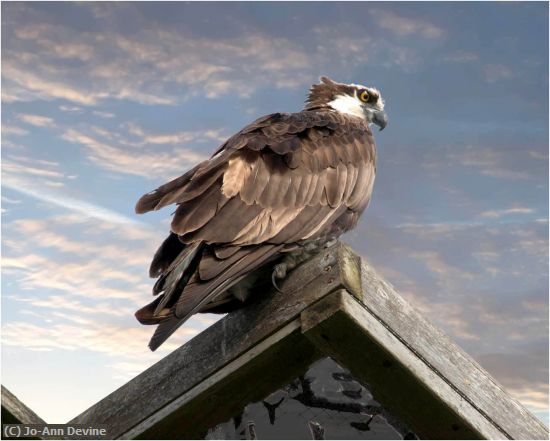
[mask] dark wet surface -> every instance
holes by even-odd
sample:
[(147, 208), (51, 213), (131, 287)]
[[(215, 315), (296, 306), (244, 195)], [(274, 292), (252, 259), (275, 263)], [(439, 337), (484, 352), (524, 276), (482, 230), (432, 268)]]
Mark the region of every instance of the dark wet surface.
[(271, 394), (261, 401), (249, 404), (237, 415), (230, 420), (209, 430), (206, 439), (379, 439), (417, 439), (415, 435), (403, 424), (397, 420), (374, 399), (368, 389), (353, 379), (349, 373), (330, 358), (325, 358), (314, 363), (303, 376), (299, 377), (286, 386)]

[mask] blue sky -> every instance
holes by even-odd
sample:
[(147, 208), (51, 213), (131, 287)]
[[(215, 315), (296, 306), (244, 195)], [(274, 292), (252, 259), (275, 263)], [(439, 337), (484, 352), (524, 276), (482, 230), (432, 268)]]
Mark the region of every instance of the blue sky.
[(547, 423), (548, 415), (548, 4), (544, 3), (376, 3), (3, 3), (2, 15), (2, 383), (50, 423), (69, 420), (212, 323), (218, 316), (195, 316), (156, 353), (149, 353), (147, 342), (152, 330), (136, 323), (132, 312), (150, 299), (151, 280), (146, 277), (150, 258), (168, 231), (170, 210), (138, 217), (132, 211), (138, 196), (182, 173), (215, 150), (223, 140), (260, 115), (278, 111), (300, 111), (309, 86), (321, 76), (378, 87), (385, 99), (390, 122), (385, 131), (376, 135), (379, 157), (373, 201), (357, 229), (345, 237), (417, 308), (452, 337), (515, 396)]

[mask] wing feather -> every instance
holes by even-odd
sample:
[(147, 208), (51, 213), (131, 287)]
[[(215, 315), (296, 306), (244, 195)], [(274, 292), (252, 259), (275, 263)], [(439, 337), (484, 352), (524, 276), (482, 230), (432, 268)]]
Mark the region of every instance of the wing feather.
[(165, 244), (163, 253), (152, 267), (152, 275), (162, 272), (157, 291), (166, 291), (156, 301), (139, 311), (139, 318), (145, 323), (160, 323), (149, 345), (154, 350), (192, 314), (232, 299), (223, 293), (254, 269), (276, 258), (284, 245), (294, 247), (296, 243), (325, 234), (338, 234), (352, 226), (370, 200), (375, 171), (375, 150), (372, 135), (367, 125), (360, 119), (328, 111), (305, 111), (295, 114), (277, 113), (260, 118), (227, 140), (208, 161), (203, 162), (185, 174), (141, 198), (136, 206), (136, 212), (155, 210), (172, 203), (178, 204), (171, 226), (173, 233)]
[(309, 205), (323, 205), (321, 206), (327, 205), (327, 199), (325, 195), (325, 190), (327, 178), (327, 173), (328, 175), (330, 169), (328, 168), (321, 171), (317, 176), (318, 178), (316, 182), (315, 188), (314, 188), (310, 198), (307, 203)]
[(173, 314), (162, 321), (157, 328), (149, 344), (150, 350), (155, 350), (180, 326), (192, 315), (219, 295), (239, 281), (249, 272), (263, 264), (275, 255), (282, 248), (282, 244), (278, 246), (270, 245), (254, 247), (253, 249), (241, 249), (236, 254), (241, 258), (234, 262), (232, 261), (231, 265), (223, 265), (223, 270), (214, 278), (207, 283), (203, 284), (194, 283), (188, 285), (184, 295), (181, 296), (173, 310)]
[(296, 200), (295, 204), (298, 206), (306, 205), (307, 196), (308, 196), (309, 189), (312, 183), (312, 181), (316, 175), (312, 175), (314, 174), (304, 171), (300, 172), (303, 174), (300, 180), (299, 186), (297, 187), (296, 194)]
[(138, 201), (135, 208), (136, 213), (140, 214), (161, 208), (159, 205), (160, 200), (166, 195), (177, 190), (188, 183), (191, 179), (193, 175), (204, 163), (201, 163), (183, 175), (142, 196)]
[(194, 231), (202, 227), (214, 217), (220, 206), (223, 206), (230, 200), (221, 193), (219, 183), (211, 186), (205, 194), (200, 198), (196, 198), (191, 201), (179, 205), (175, 213), (171, 226), (172, 231), (178, 234), (182, 234)]
[(351, 163), (346, 165), (347, 169), (347, 173), (346, 186), (345, 191), (343, 196), (343, 200), (348, 200), (356, 184), (359, 171), (358, 167)]

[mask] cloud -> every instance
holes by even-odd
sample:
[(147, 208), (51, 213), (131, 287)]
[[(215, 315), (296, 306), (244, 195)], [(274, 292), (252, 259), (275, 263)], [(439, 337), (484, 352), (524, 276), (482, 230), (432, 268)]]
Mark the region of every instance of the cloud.
[[(166, 150), (155, 150), (149, 149), (145, 150), (127, 149), (125, 140), (119, 140), (118, 146), (116, 141), (102, 140), (74, 129), (67, 129), (62, 136), (67, 141), (83, 145), (87, 148), (86, 157), (103, 168), (120, 173), (137, 175), (156, 180), (160, 176), (172, 177), (181, 174), (192, 165), (206, 159), (206, 156), (189, 149), (179, 147)], [(174, 135), (154, 136), (148, 138), (158, 143), (172, 143), (178, 140), (178, 134)]]
[(32, 26), (26, 26), (20, 27), (15, 30), (16, 37), (22, 40), (28, 40), (38, 47), (37, 51), (59, 59), (71, 59), (83, 61), (88, 61), (94, 56), (94, 47), (89, 44), (68, 41), (64, 41), (62, 31), (57, 27), (43, 23)]
[(56, 126), (55, 125), (53, 118), (38, 115), (28, 114), (17, 114), (17, 118), (26, 123), (32, 125), (40, 127), (48, 127), (52, 128)]
[[(11, 30), (13, 34), (12, 44), (4, 52), (3, 72), (7, 99), (65, 99), (81, 105), (91, 105), (107, 98), (129, 100), (145, 104), (172, 105), (196, 93), (212, 98), (232, 92), (244, 97), (263, 84), (274, 83), (285, 87), (297, 74), (311, 68), (311, 58), (307, 51), (284, 38), (272, 38), (260, 33), (250, 33), (222, 40), (157, 29), (140, 31), (130, 37), (114, 32), (75, 32), (69, 27), (28, 24)], [(58, 63), (60, 54), (64, 54), (69, 59), (79, 59), (78, 63)], [(41, 50), (35, 50), (30, 43), (39, 45)]]
[(497, 210), (490, 210), (484, 211), (478, 216), (488, 218), (500, 218), (507, 215), (526, 214), (533, 214), (536, 210), (531, 208), (521, 207), (515, 207), (513, 208)]
[[(126, 100), (151, 105), (174, 105), (196, 96), (202, 96), (213, 99), (230, 94), (246, 98), (262, 88), (274, 86), (283, 89), (297, 89), (310, 85), (323, 70), (335, 67), (349, 76), (349, 69), (362, 67), (367, 59), (378, 59), (381, 65), (409, 70), (412, 65), (417, 66), (422, 58), (413, 49), (377, 39), (362, 28), (336, 32), (334, 37), (327, 39), (327, 32), (318, 32), (323, 26), (307, 30), (309, 39), (305, 40), (269, 35), (259, 30), (245, 28), (222, 37), (201, 36), (181, 28), (144, 27), (130, 35), (122, 30), (123, 26), (112, 26), (111, 30), (105, 31), (98, 21), (92, 20), (88, 30), (77, 32), (71, 27), (58, 24), (34, 23), (27, 18), (24, 23), (5, 24), (5, 32), (10, 38), (10, 44), (3, 49), (3, 90), (8, 100), (63, 99), (78, 105), (89, 106), (108, 99)], [(379, 24), (402, 36), (419, 35), (431, 40), (441, 37), (444, 31), (429, 22), (401, 17), (387, 11), (375, 10), (374, 15)], [(122, 15), (109, 11), (110, 21), (116, 23)], [(124, 15), (136, 13), (136, 6), (126, 6)]]
[(20, 127), (2, 123), (2, 129), (1, 127), (2, 135), (12, 135), (21, 136), (25, 135), (29, 133), (28, 130), (21, 128)]
[(83, 111), (84, 110), (80, 107), (76, 106), (70, 106), (62, 105), (58, 107), (60, 108), (59, 109), (64, 112), (76, 112), (78, 113)]
[[(145, 271), (149, 264), (153, 251), (160, 240), (159, 236), (146, 227), (130, 227), (129, 231), (114, 222), (103, 224), (98, 224), (82, 217), (68, 216), (57, 216), (46, 219), (19, 219), (3, 226), (9, 239), (3, 239), (2, 271), (19, 287), (14, 293), (11, 287), (6, 295), (13, 300), (28, 303), (36, 307), (88, 314), (88, 313), (132, 316), (134, 311), (144, 300), (143, 294), (151, 291)], [(73, 231), (70, 235), (64, 231)]]
[(95, 110), (91, 113), (102, 118), (114, 118), (115, 116), (115, 114), (114, 113), (102, 111)]
[(459, 51), (446, 55), (443, 59), (444, 62), (453, 63), (467, 63), (476, 61), (479, 59), (479, 55), (477, 53), (465, 51)]
[[(152, 282), (145, 273), (152, 255), (162, 236), (148, 228), (135, 226), (123, 227), (112, 222), (96, 223), (78, 213), (44, 218), (24, 218), (4, 224), (2, 271), (4, 280), (9, 281), (3, 291), (4, 307), (12, 312), (9, 318), (3, 320), (2, 337), (4, 346), (33, 351), (89, 351), (111, 357), (106, 362), (117, 378), (126, 381), (216, 321), (213, 316), (194, 317), (178, 331), (178, 335), (164, 345), (158, 354), (148, 354), (146, 347), (153, 328), (138, 325), (133, 316), (136, 309), (149, 301)], [(28, 320), (12, 319), (14, 311), (28, 316)]]
[(549, 157), (548, 152), (543, 152), (532, 150), (528, 152), (530, 156), (536, 159), (540, 159), (546, 161), (548, 161)]
[[(63, 99), (85, 105), (95, 104), (99, 98), (108, 96), (103, 93), (95, 93), (78, 87), (70, 86), (66, 83), (61, 83), (52, 79), (50, 80), (35, 74), (35, 69), (20, 68), (8, 62), (3, 62), (3, 74), (8, 81), (5, 87), (15, 93), (12, 96), (24, 101), (37, 98), (46, 99)], [(18, 95), (15, 89), (11, 89), (11, 83), (19, 86), (27, 93)], [(32, 66), (36, 68), (40, 66)]]
[(483, 67), (483, 72), (485, 80), (489, 83), (494, 83), (501, 80), (511, 79), (515, 76), (512, 70), (507, 66), (500, 64), (488, 64)]
[(209, 129), (202, 131), (181, 131), (174, 133), (154, 134), (148, 133), (141, 127), (134, 123), (128, 123), (126, 126), (130, 134), (141, 138), (137, 145), (156, 144), (179, 144), (179, 145), (193, 141), (207, 141), (211, 140), (220, 143), (226, 140), (229, 136), (224, 134), (222, 130)]
[(547, 225), (533, 222), (499, 223), (497, 218), (483, 218), (483, 223), (463, 222), (442, 222), (431, 224), (411, 223), (400, 228), (391, 228), (384, 222), (373, 219), (372, 212), (366, 223), (350, 236), (356, 250), (367, 249), (374, 266), (395, 285), (398, 292), (427, 317), (438, 325), (468, 351), (479, 354), (490, 350), (513, 354), (529, 343), (540, 342), (539, 348), (548, 344), (543, 329), (547, 329), (548, 289)]
[[(114, 308), (109, 303), (103, 302), (94, 303), (91, 307), (80, 301), (68, 298), (64, 296), (55, 295), (41, 298), (18, 296), (8, 297), (19, 302), (27, 303), (35, 308), (50, 309), (55, 309), (56, 311), (50, 314), (83, 324), (91, 323), (91, 319), (84, 318), (83, 314), (103, 315), (126, 316), (131, 315), (131, 311), (123, 308)], [(70, 315), (59, 311), (66, 310), (75, 315)]]
[(21, 202), (21, 200), (17, 199), (13, 199), (8, 197), (4, 195), (2, 195), (1, 198), (2, 203), (13, 204), (20, 204)]
[(141, 224), (136, 220), (128, 217), (114, 211), (86, 201), (69, 196), (60, 190), (56, 191), (47, 188), (47, 183), (51, 182), (51, 178), (64, 179), (71, 178), (59, 170), (57, 163), (41, 160), (33, 160), (29, 158), (12, 156), (4, 159), (2, 163), (2, 180), (3, 186), (17, 192), (40, 200), (57, 207), (61, 207), (88, 217), (118, 224)]
[[(122, 356), (131, 356), (141, 352), (147, 344), (151, 330), (144, 327), (123, 327), (105, 323), (97, 323), (91, 327), (84, 327), (80, 325), (58, 324), (43, 326), (25, 322), (15, 321), (2, 325), (2, 344), (8, 346), (15, 346), (32, 350), (83, 350)], [(162, 349), (164, 353), (175, 349), (179, 346), (172, 342), (168, 342)], [(188, 329), (182, 329), (182, 333), (192, 337), (197, 334), (198, 330)]]
[(2, 161), (2, 173), (9, 178), (16, 176), (23, 176), (49, 178), (62, 178), (66, 175), (59, 170), (59, 163), (51, 161), (31, 158), (30, 157), (10, 155)]
[[(448, 154), (447, 157), (452, 163), (465, 167), (479, 169), (480, 173), (484, 175), (496, 178), (518, 180), (530, 180), (536, 177), (530, 172), (531, 168), (523, 170), (517, 168), (525, 164), (519, 161), (515, 161), (513, 156), (510, 152), (488, 147), (477, 147), (469, 146), (464, 150), (459, 150)], [(517, 153), (513, 155), (521, 154), (521, 150)]]
[(429, 271), (438, 277), (437, 284), (440, 289), (447, 291), (452, 290), (452, 286), (456, 285), (456, 281), (459, 280), (463, 283), (468, 280), (473, 280), (476, 275), (472, 272), (451, 264), (444, 258), (442, 254), (436, 251), (416, 251), (409, 254), (410, 257), (423, 263)]
[(23, 145), (13, 142), (9, 140), (4, 138), (3, 140), (2, 138), (2, 147), (9, 148), (13, 150), (24, 150), (25, 148)]
[(537, 350), (532, 347), (526, 347), (519, 353), (514, 354), (490, 353), (478, 355), (476, 358), (481, 365), (488, 370), (502, 383), (506, 390), (528, 407), (536, 411), (548, 411), (548, 350)]
[(438, 39), (444, 36), (445, 33), (443, 29), (433, 24), (423, 20), (402, 16), (388, 10), (372, 9), (370, 12), (375, 19), (377, 25), (382, 28), (386, 29), (395, 34), (401, 37), (405, 37), (413, 35), (419, 35), (425, 38), (432, 39)]
[[(144, 283), (138, 284), (139, 280), (136, 275), (116, 269), (112, 266), (98, 259), (90, 259), (77, 262), (67, 262), (66, 257), (62, 262), (52, 261), (46, 257), (35, 253), (17, 257), (6, 257), (2, 259), (6, 274), (17, 275), (18, 284), (24, 290), (45, 291), (59, 291), (71, 297), (86, 297), (90, 299), (116, 301), (125, 300), (126, 313), (133, 314), (133, 308), (143, 303), (143, 299), (139, 300), (141, 295), (150, 291), (150, 287)], [(130, 283), (131, 289), (110, 287)], [(26, 297), (17, 294), (16, 300), (25, 301)], [(143, 269), (148, 266), (148, 259), (143, 261)], [(100, 281), (95, 279), (99, 277), (103, 279)], [(33, 302), (39, 301), (34, 298)]]
[[(389, 69), (397, 69), (407, 72), (415, 71), (422, 63), (423, 59), (421, 51), (416, 47), (409, 45), (397, 44), (386, 39), (382, 40), (365, 33), (364, 28), (358, 28), (351, 26), (317, 26), (312, 29), (319, 41), (316, 48), (316, 57), (319, 71), (326, 70), (326, 66), (332, 66), (335, 54), (339, 57), (338, 65), (342, 67), (345, 75), (349, 75), (349, 71), (363, 66), (370, 60), (375, 60), (379, 65)], [(310, 76), (301, 81), (302, 85), (312, 80)]]

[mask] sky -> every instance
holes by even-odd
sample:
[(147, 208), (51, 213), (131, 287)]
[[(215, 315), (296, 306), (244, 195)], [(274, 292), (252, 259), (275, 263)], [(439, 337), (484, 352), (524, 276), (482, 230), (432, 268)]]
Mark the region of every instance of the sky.
[(146, 346), (153, 329), (139, 325), (132, 313), (150, 300), (153, 281), (146, 276), (151, 256), (169, 231), (171, 209), (137, 217), (133, 210), (137, 198), (207, 158), (225, 139), (262, 114), (301, 111), (308, 88), (324, 74), (338, 81), (377, 87), (385, 100), (390, 124), (375, 136), (379, 155), (373, 200), (356, 229), (343, 237), (383, 275), (415, 307), (450, 336), (539, 418), (548, 424), (548, 3), (459, 3), (315, 3), (22, 3), (2, 2), (2, 383), (49, 423), (63, 423), (74, 417), (219, 319), (215, 315), (198, 315), (191, 319), (154, 354)]

